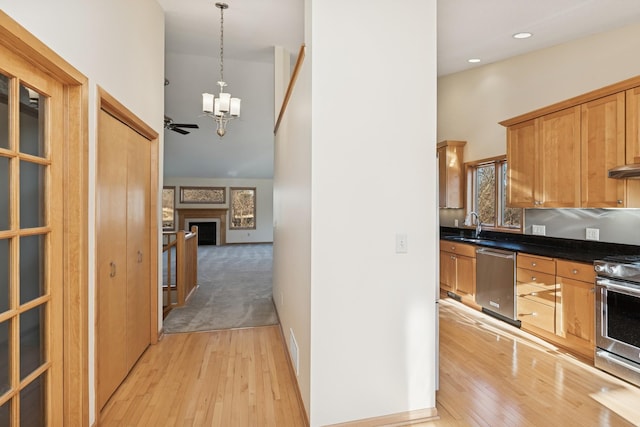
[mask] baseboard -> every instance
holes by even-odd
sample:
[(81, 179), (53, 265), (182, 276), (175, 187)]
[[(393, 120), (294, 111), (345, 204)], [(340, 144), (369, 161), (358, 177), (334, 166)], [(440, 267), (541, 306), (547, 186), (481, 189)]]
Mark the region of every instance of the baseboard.
[(304, 427), (309, 427), (310, 425), (307, 412), (301, 394), (298, 382), (296, 373), (292, 363), (289, 350), (286, 341), (285, 336), (280, 318), (277, 307), (274, 302), (274, 307), (278, 321), (279, 330), (281, 335), (283, 348), (287, 355), (287, 364), (289, 371), (291, 375), (295, 380), (295, 386), (296, 396), (298, 403), (299, 407), (302, 408), (304, 417)]
[(331, 425), (325, 427), (396, 427), (412, 425), (422, 423), (439, 419), (438, 413), (436, 408), (426, 408), (422, 409), (377, 417), (375, 417)]

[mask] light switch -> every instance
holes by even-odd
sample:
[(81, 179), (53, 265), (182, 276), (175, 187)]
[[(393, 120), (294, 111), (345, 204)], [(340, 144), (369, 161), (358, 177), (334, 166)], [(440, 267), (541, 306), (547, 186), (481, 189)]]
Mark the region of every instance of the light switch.
[(396, 233), (396, 253), (406, 253), (408, 252), (408, 248), (407, 235), (406, 233)]

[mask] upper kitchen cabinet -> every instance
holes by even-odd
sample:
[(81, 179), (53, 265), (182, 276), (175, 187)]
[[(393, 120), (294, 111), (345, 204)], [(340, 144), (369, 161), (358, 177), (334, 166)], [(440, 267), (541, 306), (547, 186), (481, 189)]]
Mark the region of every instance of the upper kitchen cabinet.
[(587, 208), (640, 207), (640, 181), (609, 178), (609, 170), (622, 165), (640, 162), (637, 158), (640, 154), (640, 77), (636, 77), (519, 116), (499, 123), (507, 128), (507, 204), (512, 207), (531, 208)]
[(507, 130), (507, 204), (512, 207), (528, 208), (533, 207), (576, 207), (580, 202), (580, 107), (574, 107), (511, 126)]
[(466, 141), (453, 141), (447, 140), (437, 144), (437, 148), (439, 171), (439, 208), (464, 208), (464, 176), (463, 151)]
[(625, 207), (625, 180), (608, 179), (608, 170), (625, 163), (625, 93), (622, 92), (608, 96), (581, 105), (582, 121), (582, 142), (581, 146), (582, 172), (581, 194), (582, 200), (581, 206), (597, 208), (616, 207)]

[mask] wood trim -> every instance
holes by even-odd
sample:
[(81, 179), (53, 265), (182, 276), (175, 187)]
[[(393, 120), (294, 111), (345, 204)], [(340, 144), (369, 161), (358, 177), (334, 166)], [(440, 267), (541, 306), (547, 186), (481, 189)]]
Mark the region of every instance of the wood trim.
[(62, 156), (64, 164), (63, 177), (63, 238), (64, 252), (62, 256), (63, 280), (65, 287), (63, 298), (63, 388), (62, 392), (63, 408), (63, 425), (89, 425), (88, 354), (88, 140), (88, 78), (81, 73), (0, 9), (0, 43), (38, 68), (47, 72), (63, 85), (64, 142)]
[(228, 209), (218, 209), (178, 208), (176, 210), (178, 214), (178, 230), (185, 230), (185, 223), (187, 219), (200, 218), (208, 218), (219, 219), (220, 223), (220, 245), (226, 245), (226, 221)]
[(603, 87), (590, 92), (556, 103), (503, 121), (499, 122), (500, 125), (507, 127), (529, 120), (548, 114), (589, 102), (593, 100), (638, 87), (640, 86), (640, 75), (632, 78)]
[(98, 108), (107, 112), (117, 119), (126, 124), (134, 130), (152, 142), (158, 139), (158, 133), (117, 100), (116, 98), (112, 96), (99, 86), (97, 86), (98, 97), (99, 103)]
[(298, 57), (283, 101), (274, 129), (274, 134), (276, 134), (278, 130), (289, 102), (291, 96), (297, 80), (298, 75), (304, 60), (305, 56), (305, 44), (302, 44), (299, 50)]
[(377, 427), (381, 426), (390, 427), (397, 427), (418, 424), (439, 419), (438, 413), (436, 408), (427, 408), (423, 409), (376, 417), (358, 420), (344, 423), (334, 424), (326, 427)]

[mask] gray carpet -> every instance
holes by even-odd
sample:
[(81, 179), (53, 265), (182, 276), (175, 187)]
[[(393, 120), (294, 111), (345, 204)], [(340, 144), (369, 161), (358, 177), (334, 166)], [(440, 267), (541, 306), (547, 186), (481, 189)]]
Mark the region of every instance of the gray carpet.
[(244, 244), (242, 245), (210, 246), (198, 246), (198, 286), (184, 307), (174, 308), (164, 320), (164, 333), (177, 333), (260, 326), (277, 324), (278, 320), (272, 300), (272, 244)]

